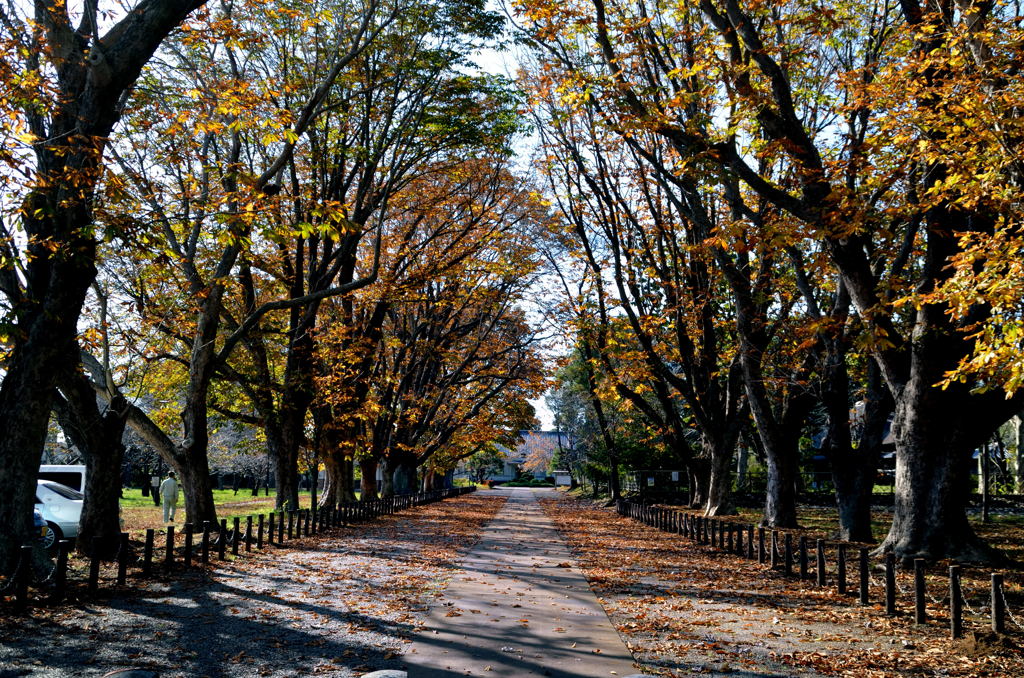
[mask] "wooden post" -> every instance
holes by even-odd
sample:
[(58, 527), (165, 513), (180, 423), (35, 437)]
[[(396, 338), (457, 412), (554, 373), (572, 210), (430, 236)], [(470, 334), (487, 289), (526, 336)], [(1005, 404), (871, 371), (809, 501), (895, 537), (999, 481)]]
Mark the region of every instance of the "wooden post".
[(220, 525), (218, 543), (218, 558), (222, 561), (226, 560), (227, 534), (227, 519), (220, 519)]
[(54, 576), (54, 587), (51, 599), (54, 603), (59, 603), (63, 601), (66, 595), (67, 587), (67, 580), (68, 558), (71, 547), (71, 541), (63, 538), (58, 544), (56, 568)]
[(885, 607), (887, 616), (896, 616), (896, 592), (895, 569), (895, 555), (891, 552), (885, 553)]
[(860, 576), (859, 591), (859, 602), (863, 605), (867, 605), (869, 601), (869, 552), (867, 548), (859, 548), (859, 572)]
[(786, 577), (792, 575), (793, 558), (792, 537), (791, 533), (785, 533), (784, 548), (784, 569)]
[(267, 541), (269, 546), (272, 546), (274, 543), (275, 531), (275, 512), (271, 511), (268, 516), (268, 530)]
[(816, 539), (816, 578), (818, 587), (824, 587), (826, 584), (825, 543), (823, 539)]
[(284, 510), (282, 510), (279, 517), (278, 530), (278, 536), (277, 541), (278, 545), (282, 544), (284, 540), (284, 530), (285, 524), (284, 515)]
[(914, 579), (915, 601), (915, 624), (925, 624), (927, 619), (926, 604), (925, 560), (917, 557), (914, 561)]
[(288, 512), (287, 537), (289, 540), (293, 538), (293, 529), (295, 517), (295, 511), (293, 510)]
[(798, 549), (799, 553), (799, 562), (800, 580), (806, 580), (809, 575), (808, 541), (806, 536), (801, 535), (799, 541)]
[(1003, 595), (1003, 575), (1000, 573), (991, 573), (991, 628), (993, 632), (1001, 634), (1005, 632), (1005, 601)]
[(185, 568), (190, 568), (192, 565), (192, 561), (194, 537), (194, 527), (192, 523), (188, 522), (184, 524), (184, 545), (183, 560)]
[[(90, 564), (88, 578), (87, 590), (90, 595), (95, 595), (98, 590), (98, 584), (100, 564), (101, 538), (93, 536), (91, 543)], [(31, 561), (28, 561), (26, 564), (27, 567)], [(32, 554), (29, 550), (29, 556)]]
[(962, 602), (960, 582), (960, 566), (952, 564), (949, 568), (950, 615), (950, 627), (951, 637), (955, 639), (961, 637), (963, 633), (962, 606)]
[(237, 556), (239, 552), (240, 530), (240, 517), (234, 517), (232, 527), (232, 542), (231, 551), (233, 556)]
[[(14, 575), (15, 579), (15, 593), (16, 611), (23, 612), (28, 608), (28, 593), (29, 585), (32, 575), (32, 555), (33, 547), (29, 545), (22, 545), (19, 550), (19, 557)], [(93, 544), (93, 557), (96, 558), (98, 540), (94, 537)], [(90, 593), (95, 592), (95, 588), (91, 588)]]
[(778, 558), (777, 550), (778, 535), (777, 531), (773, 529), (771, 532), (770, 547), (770, 566), (772, 569), (776, 569)]
[(733, 523), (729, 522), (730, 523), (726, 523), (727, 537), (726, 542), (726, 550), (731, 553), (734, 552), (734, 531), (735, 527)]
[(201, 545), (201, 563), (206, 566), (209, 562), (209, 556), (211, 536), (210, 537), (211, 529), (211, 525), (210, 521), (203, 521), (203, 531)]
[(754, 557), (754, 532), (755, 528), (753, 524), (750, 524), (747, 529), (747, 558), (753, 561)]
[(847, 593), (847, 551), (845, 542), (837, 545), (837, 592), (842, 595)]
[(172, 567), (174, 562), (174, 543), (175, 529), (173, 525), (167, 526), (165, 549), (165, 563), (167, 567)]
[(758, 538), (757, 559), (759, 564), (763, 564), (765, 561), (765, 528), (760, 526), (757, 528)]
[(253, 515), (248, 515), (246, 518), (245, 547), (245, 552), (251, 552), (253, 539), (252, 541)]
[(308, 537), (310, 536), (310, 526), (312, 515), (310, 510), (306, 510), (304, 518), (304, 525), (303, 536)]
[(126, 532), (121, 532), (119, 539), (119, 549), (117, 555), (117, 585), (122, 586), (126, 584), (128, 561), (129, 551), (130, 547), (129, 542), (129, 534)]
[(745, 530), (743, 526), (736, 525), (736, 551), (737, 555), (744, 556), (743, 535)]
[(256, 548), (261, 551), (263, 547), (264, 532), (265, 524), (265, 514), (259, 514), (258, 517), (257, 535)]
[(152, 558), (154, 549), (155, 535), (155, 530), (151, 528), (146, 530), (142, 571), (143, 576), (150, 576), (152, 569)]

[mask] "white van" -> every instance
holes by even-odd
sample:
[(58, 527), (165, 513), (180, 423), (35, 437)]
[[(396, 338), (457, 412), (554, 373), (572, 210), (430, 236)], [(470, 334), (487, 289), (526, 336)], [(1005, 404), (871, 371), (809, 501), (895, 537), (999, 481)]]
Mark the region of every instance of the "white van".
[(41, 480), (49, 480), (69, 487), (83, 494), (85, 490), (86, 465), (40, 465), (37, 477)]

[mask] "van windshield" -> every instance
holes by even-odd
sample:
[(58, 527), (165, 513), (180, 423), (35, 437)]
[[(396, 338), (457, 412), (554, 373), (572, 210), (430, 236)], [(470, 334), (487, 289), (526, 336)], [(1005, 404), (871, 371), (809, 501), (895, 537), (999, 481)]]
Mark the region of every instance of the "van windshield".
[(43, 486), (67, 499), (76, 500), (84, 500), (84, 495), (73, 489), (57, 483), (49, 482), (44, 482)]

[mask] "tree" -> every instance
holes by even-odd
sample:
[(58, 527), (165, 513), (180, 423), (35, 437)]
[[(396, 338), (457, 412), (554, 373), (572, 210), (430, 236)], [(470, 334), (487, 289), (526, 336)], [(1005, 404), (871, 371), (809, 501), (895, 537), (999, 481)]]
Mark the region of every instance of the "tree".
[[(894, 398), (897, 482), (895, 519), (882, 548), (903, 557), (982, 559), (993, 557), (966, 522), (963, 469), (971, 451), (1019, 407), (1020, 394), (1005, 399), (1000, 386), (1014, 387), (1012, 372), (978, 370), (988, 357), (979, 328), (998, 335), (1000, 305), (989, 295), (962, 294), (954, 270), (973, 270), (969, 278), (991, 291), (973, 271), (1000, 269), (1000, 234), (1016, 217), (1016, 206), (1003, 200), (1017, 191), (1015, 151), (1016, 99), (1012, 88), (1019, 18), (994, 6), (925, 6), (908, 0), (896, 7), (870, 2), (814, 10), (783, 0), (767, 3), (709, 0), (673, 14), (644, 2), (611, 4), (598, 0), (565, 23), (541, 1), (522, 4), (535, 40), (554, 47), (546, 52), (565, 69), (565, 95), (600, 102), (608, 118), (661, 135), (678, 152), (684, 175), (713, 180), (722, 189), (735, 185), (779, 214), (776, 228), (802, 235), (805, 246), (826, 252), (870, 334), (866, 346)], [(593, 37), (595, 47), (581, 56), (560, 48), (558, 38), (569, 30)], [(714, 101), (712, 113), (697, 103)]]
[[(460, 460), (534, 418), (525, 401), (542, 390), (536, 335), (520, 306), (538, 263), (531, 244), (537, 233), (537, 204), (498, 158), (481, 158), (422, 177), (397, 197), (392, 224), (396, 243), (407, 243), (384, 255), (382, 285), (352, 299), (342, 318), (380, 318), (372, 342), (363, 323), (328, 321), (321, 348), (324, 371), (319, 380), (323, 402), (343, 412), (352, 435), (346, 453), (361, 464), (364, 481), (376, 476), (377, 463), (384, 463), (384, 494), (410, 489), (417, 467), (428, 463), (435, 470), (449, 471)], [(364, 493), (377, 489), (364, 486)]]
[(465, 464), (471, 478), (478, 483), (484, 482), (488, 475), (500, 473), (503, 469), (506, 456), (496, 445), (491, 444), (484, 447), (467, 458)]
[[(204, 2), (200, 1), (144, 0), (101, 22), (108, 27), (102, 35), (97, 1), (86, 2), (76, 27), (65, 3), (42, 0), (33, 4), (34, 16), (19, 13), (29, 6), (10, 4), (0, 11), (3, 80), (10, 89), (2, 111), (16, 133), (4, 137), (4, 162), (25, 179), (6, 199), (20, 203), (16, 209), (5, 209), (0, 244), (4, 251), (0, 285), (6, 300), (4, 334), (11, 339), (0, 396), (0, 424), (6, 433), (0, 445), (0, 481), (7, 490), (0, 499), (0, 521), (8, 527), (0, 538), (0, 570), (9, 571), (20, 545), (30, 540), (34, 477), (44, 443), (56, 382), (62, 370), (75, 370), (77, 322), (88, 288), (95, 276), (97, 236), (92, 217), (94, 194), (102, 172), (104, 151), (122, 113), (125, 99), (141, 70), (169, 33)], [(19, 226), (25, 237), (15, 236)]]
[[(203, 17), (169, 45), (165, 61), (150, 73), (137, 96), (152, 106), (174, 106), (174, 115), (155, 115), (148, 106), (130, 119), (136, 130), (131, 145), (119, 150), (119, 173), (109, 179), (111, 197), (107, 216), (133, 247), (108, 258), (111, 276), (120, 283), (119, 292), (133, 301), (133, 309), (161, 338), (144, 340), (142, 361), (161, 360), (167, 378), (181, 387), (178, 418), (161, 421), (133, 405), (128, 409), (128, 422), (179, 474), (185, 493), (185, 508), (191, 522), (215, 521), (208, 455), (210, 399), (215, 377), (233, 376), (228, 361), (239, 344), (266, 314), (311, 302), (310, 296), (254, 301), (240, 309), (231, 307), (231, 277), (238, 266), (246, 276), (245, 251), (259, 234), (272, 241), (285, 236), (271, 218), (280, 175), (295, 155), (296, 146), (323, 113), (332, 88), (345, 70), (387, 26), (398, 8), (383, 9), (375, 3), (334, 6), (337, 15), (312, 7), (306, 15), (286, 7), (270, 11), (260, 3), (227, 5)], [(316, 37), (319, 31), (332, 34), (315, 65), (290, 79), (286, 63), (280, 61), (264, 29), (269, 19), (279, 33), (285, 24)], [(371, 276), (314, 292), (315, 297), (339, 294), (372, 281)], [(125, 216), (125, 207), (134, 205), (153, 221), (147, 225)], [(136, 342), (126, 341), (124, 345), (134, 352)], [(162, 160), (175, 170), (162, 171)], [(244, 48), (248, 59), (237, 53)]]
[[(544, 165), (556, 204), (566, 221), (564, 231), (576, 239), (570, 249), (590, 270), (596, 319), (586, 322), (587, 335), (580, 347), (600, 360), (603, 370), (614, 379), (619, 394), (656, 426), (693, 476), (694, 501), (704, 503), (708, 516), (731, 512), (731, 462), (741, 428), (748, 417), (732, 335), (718, 316), (730, 307), (718, 301), (724, 281), (707, 241), (713, 236), (708, 216), (698, 220), (686, 206), (697, 187), (672, 185), (663, 164), (672, 162), (672, 151), (656, 136), (633, 132), (626, 142), (601, 119), (601, 110), (587, 104), (578, 110), (560, 103), (543, 71), (533, 84), (547, 154)], [(692, 451), (686, 431), (693, 424), (701, 431), (700, 455)], [(612, 325), (620, 326), (624, 339), (612, 335)], [(620, 367), (612, 367), (613, 353)]]

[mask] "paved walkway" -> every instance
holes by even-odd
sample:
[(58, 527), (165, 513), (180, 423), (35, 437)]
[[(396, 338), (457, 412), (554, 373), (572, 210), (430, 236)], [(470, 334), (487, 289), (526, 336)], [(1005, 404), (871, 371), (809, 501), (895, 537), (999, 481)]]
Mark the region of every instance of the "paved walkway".
[(425, 629), (405, 653), (410, 678), (477, 676), (491, 678), (519, 676), (586, 677), (625, 676), (637, 673), (630, 655), (571, 556), (565, 542), (544, 513), (530, 489), (494, 490), (509, 493), (509, 500), (485, 530), (479, 543), (463, 558), (447, 590), (430, 611)]

